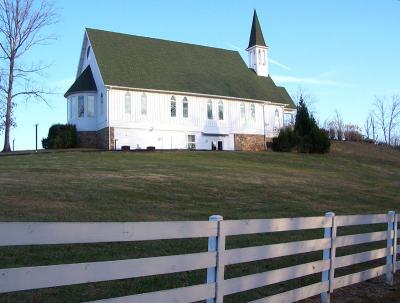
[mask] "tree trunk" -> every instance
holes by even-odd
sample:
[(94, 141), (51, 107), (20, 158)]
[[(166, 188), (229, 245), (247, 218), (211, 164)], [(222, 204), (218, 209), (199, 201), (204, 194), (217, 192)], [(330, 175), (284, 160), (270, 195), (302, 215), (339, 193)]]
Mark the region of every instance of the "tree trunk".
[(2, 152), (11, 152), (10, 141), (11, 120), (12, 104), (12, 92), (13, 84), (14, 62), (14, 57), (11, 57), (10, 59), (9, 74), (9, 78), (7, 92), (7, 105), (6, 112), (5, 127), (5, 131), (4, 146)]

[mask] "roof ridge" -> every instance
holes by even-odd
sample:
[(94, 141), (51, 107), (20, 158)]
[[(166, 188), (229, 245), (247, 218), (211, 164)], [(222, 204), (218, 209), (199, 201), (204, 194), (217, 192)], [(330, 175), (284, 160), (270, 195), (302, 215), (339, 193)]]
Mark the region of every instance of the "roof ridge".
[(86, 31), (97, 31), (109, 33), (113, 34), (126, 36), (145, 39), (158, 41), (162, 42), (173, 43), (181, 44), (191, 46), (202, 47), (211, 49), (237, 53), (241, 54), (236, 50), (227, 49), (219, 47), (209, 46), (199, 44), (184, 42), (180, 41), (163, 39), (151, 37), (137, 35), (131, 34), (112, 31), (100, 29), (90, 28), (85, 28)]

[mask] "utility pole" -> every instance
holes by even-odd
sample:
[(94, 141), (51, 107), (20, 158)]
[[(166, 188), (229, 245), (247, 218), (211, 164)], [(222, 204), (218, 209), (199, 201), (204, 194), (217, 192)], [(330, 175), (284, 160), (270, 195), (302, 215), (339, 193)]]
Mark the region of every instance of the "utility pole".
[(15, 150), (15, 139), (13, 139), (13, 142), (12, 147), (14, 148), (12, 148), (14, 152)]
[(38, 123), (36, 123), (35, 126), (36, 133), (35, 131), (36, 135), (35, 144), (36, 147), (35, 150), (37, 153), (38, 149), (37, 143), (38, 133)]

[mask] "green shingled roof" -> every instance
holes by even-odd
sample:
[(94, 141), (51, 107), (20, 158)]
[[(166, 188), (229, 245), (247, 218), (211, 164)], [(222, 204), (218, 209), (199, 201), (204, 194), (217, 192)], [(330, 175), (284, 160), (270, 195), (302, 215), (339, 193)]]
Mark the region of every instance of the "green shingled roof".
[(277, 87), (277, 88), (281, 94), (282, 98), (286, 101), (285, 103), (289, 104), (289, 107), (293, 109), (297, 108), (294, 102), (289, 94), (286, 89), (287, 88), (281, 87)]
[(78, 92), (84, 92), (97, 91), (97, 89), (93, 76), (90, 66), (88, 66), (79, 76), (65, 94), (64, 96), (67, 97), (71, 94)]
[(256, 11), (254, 10), (253, 20), (252, 23), (251, 34), (250, 36), (248, 48), (249, 48), (256, 45), (261, 46), (266, 46), (259, 21), (258, 18)]
[(237, 51), (228, 50), (177, 42), (130, 35), (93, 29), (87, 29), (89, 39), (105, 85), (147, 89), (151, 89), (233, 97), (268, 101), (287, 104), (287, 103), (271, 78), (257, 76), (254, 71), (248, 68)]

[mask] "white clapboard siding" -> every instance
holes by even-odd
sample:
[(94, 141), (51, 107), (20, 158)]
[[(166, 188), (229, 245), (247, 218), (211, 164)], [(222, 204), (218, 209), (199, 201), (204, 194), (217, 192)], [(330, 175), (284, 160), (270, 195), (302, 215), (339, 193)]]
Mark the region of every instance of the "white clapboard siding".
[(128, 296), (92, 301), (86, 303), (154, 303), (158, 302), (167, 303), (188, 303), (200, 301), (212, 298), (214, 298), (215, 294), (215, 284), (206, 284), (200, 285), (172, 289), (154, 292)]
[(162, 222), (96, 223), (38, 223), (34, 222), (30, 223), (0, 223), (0, 246), (28, 245), (82, 243), (112, 242), (155, 240), (186, 238), (193, 238), (215, 236), (217, 232), (217, 226), (216, 222), (202, 221), (195, 221), (187, 222), (183, 221), (181, 222)]
[(226, 265), (248, 262), (267, 259), (304, 253), (326, 249), (331, 247), (331, 243), (330, 239), (320, 239), (310, 240), (276, 244), (254, 247), (241, 248), (237, 249), (233, 249), (226, 251), (225, 260)]
[(347, 275), (340, 277), (334, 279), (334, 289), (340, 288), (367, 280), (377, 277), (384, 274), (389, 270), (390, 270), (387, 265), (384, 265), (377, 267), (363, 271)]
[(321, 282), (313, 284), (300, 288), (292, 290), (275, 295), (249, 302), (250, 303), (290, 303), (299, 301), (319, 294), (328, 291), (329, 287), (329, 283), (327, 282)]
[(321, 272), (329, 269), (330, 264), (329, 260), (322, 260), (320, 261), (312, 262), (294, 266), (290, 267), (273, 270), (267, 272), (234, 278), (229, 279), (224, 281), (224, 295), (227, 295), (269, 285), (281, 282), (288, 280), (297, 278)]
[(387, 214), (378, 214), (374, 215), (352, 215), (340, 216), (336, 216), (337, 226), (344, 226), (359, 225), (372, 224), (387, 223)]
[(216, 266), (216, 252), (205, 252), (200, 253), (149, 258), (99, 262), (70, 264), (4, 269), (0, 270), (0, 293), (25, 290), (60, 286), (103, 281), (132, 278), (194, 270)]
[(382, 241), (387, 239), (387, 231), (381, 231), (379, 232), (375, 232), (359, 234), (343, 236), (340, 236), (336, 238), (336, 246), (339, 247), (354, 245), (378, 241)]
[(239, 235), (261, 233), (275, 232), (297, 230), (310, 229), (323, 228), (327, 227), (331, 224), (331, 220), (325, 217), (305, 217), (301, 218), (292, 218), (270, 219), (237, 220), (230, 220), (222, 221), (227, 236), (234, 235)]
[(336, 257), (335, 262), (335, 267), (337, 268), (349, 266), (355, 264), (357, 264), (374, 260), (386, 257), (387, 253), (387, 248), (381, 248), (383, 249), (378, 249), (359, 253), (338, 257)]

